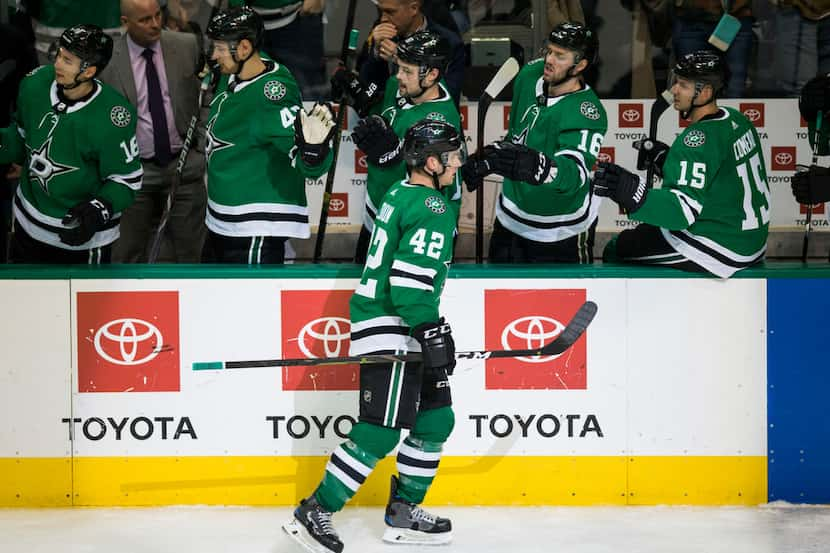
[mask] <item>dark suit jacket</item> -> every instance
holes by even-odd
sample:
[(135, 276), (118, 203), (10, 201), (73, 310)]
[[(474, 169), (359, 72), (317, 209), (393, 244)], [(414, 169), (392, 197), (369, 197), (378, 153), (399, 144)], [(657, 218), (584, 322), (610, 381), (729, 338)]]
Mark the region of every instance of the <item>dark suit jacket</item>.
[[(161, 44), (175, 124), (180, 136), (184, 137), (192, 116), (198, 112), (198, 93), (200, 81), (196, 75), (200, 57), (196, 37), (189, 33), (162, 31)], [(135, 106), (137, 105), (137, 93), (125, 34), (115, 42), (112, 59), (100, 76), (101, 80), (111, 85), (122, 94)]]

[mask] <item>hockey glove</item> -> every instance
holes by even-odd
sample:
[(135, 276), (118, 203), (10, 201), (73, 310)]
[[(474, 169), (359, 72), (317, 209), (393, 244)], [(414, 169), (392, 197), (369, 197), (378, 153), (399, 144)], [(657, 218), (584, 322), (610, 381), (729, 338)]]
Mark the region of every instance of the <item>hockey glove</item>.
[(326, 159), (331, 147), (330, 141), (335, 131), (335, 123), (331, 107), (326, 103), (315, 103), (309, 113), (301, 109), (294, 123), (295, 143), (298, 148), (303, 163), (310, 167), (318, 166)]
[(540, 185), (552, 181), (556, 175), (556, 163), (542, 153), (523, 145), (515, 144), (509, 141), (501, 141), (485, 147), (482, 156), (483, 160), (489, 165), (491, 171), (504, 177), (519, 181), (523, 181), (533, 185)]
[(402, 157), (402, 143), (387, 121), (378, 115), (373, 115), (359, 121), (352, 132), (352, 137), (356, 146), (366, 154), (368, 162), (379, 167), (386, 167), (398, 163)]
[(815, 122), (818, 112), (827, 113), (830, 109), (830, 76), (826, 75), (819, 75), (808, 81), (804, 86), (801, 91), (799, 99), (799, 111), (806, 121), (811, 122)]
[(456, 363), (455, 356), (455, 345), (452, 337), (450, 325), (441, 317), (438, 321), (420, 324), (412, 330), (412, 336), (421, 344), (423, 363), (425, 369), (444, 369), (448, 375), (452, 375)]
[(638, 150), (637, 165), (637, 170), (647, 170), (649, 166), (653, 167), (655, 174), (661, 178), (663, 177), (663, 166), (670, 147), (665, 143), (647, 138), (633, 142), (633, 147)]
[(372, 106), (382, 100), (382, 92), (375, 83), (365, 84), (355, 72), (346, 69), (343, 65), (339, 65), (331, 79), (332, 91), (332, 98), (339, 100), (345, 96), (349, 104), (353, 106), (361, 118), (366, 116)]
[(474, 154), (470, 155), (460, 170), (462, 179), (464, 181), (469, 192), (473, 192), (481, 186), (485, 177), (493, 172), (488, 162), (477, 152)]
[(95, 198), (89, 201), (80, 203), (70, 208), (62, 220), (63, 225), (75, 225), (58, 231), (61, 242), (70, 246), (81, 246), (90, 240), (96, 232), (103, 229), (112, 217), (112, 205), (108, 200), (101, 198)]
[(598, 169), (595, 173), (593, 183), (596, 196), (609, 197), (625, 209), (627, 213), (635, 213), (645, 201), (648, 192), (648, 188), (645, 181), (638, 176), (615, 164), (600, 161)]
[(812, 205), (830, 201), (830, 168), (821, 167), (816, 165), (811, 165), (808, 170), (797, 172), (791, 179), (791, 187), (793, 195), (798, 203), (808, 205)]

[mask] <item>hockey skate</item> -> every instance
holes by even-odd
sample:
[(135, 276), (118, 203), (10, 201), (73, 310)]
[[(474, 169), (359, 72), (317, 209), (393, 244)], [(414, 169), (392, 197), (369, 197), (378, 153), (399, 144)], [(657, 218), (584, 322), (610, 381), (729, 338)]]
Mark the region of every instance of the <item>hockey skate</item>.
[(314, 495), (301, 501), (300, 505), (295, 509), (293, 519), (289, 522), (283, 525), (283, 529), (288, 535), (305, 549), (313, 553), (341, 553), (344, 547), (331, 522), (332, 513), (324, 509), (317, 501)]
[(427, 512), (417, 505), (406, 501), (397, 495), (398, 478), (392, 475), (390, 498), (386, 508), (385, 521), (387, 528), (383, 536), (385, 542), (394, 543), (428, 545), (448, 544), (452, 540), (451, 523), (449, 519), (438, 517)]

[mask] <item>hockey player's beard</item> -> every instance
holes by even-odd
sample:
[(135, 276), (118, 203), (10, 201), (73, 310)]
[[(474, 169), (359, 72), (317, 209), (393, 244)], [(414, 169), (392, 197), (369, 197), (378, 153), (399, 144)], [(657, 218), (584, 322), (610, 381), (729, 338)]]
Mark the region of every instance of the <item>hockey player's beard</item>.
[[(565, 73), (561, 78), (557, 79), (552, 78), (549, 80), (545, 80), (546, 88), (546, 93), (549, 94), (551, 90), (559, 86), (568, 81), (577, 77), (577, 76), (571, 73), (573, 66), (572, 66), (567, 69)], [(546, 64), (544, 68), (554, 73), (554, 69)]]

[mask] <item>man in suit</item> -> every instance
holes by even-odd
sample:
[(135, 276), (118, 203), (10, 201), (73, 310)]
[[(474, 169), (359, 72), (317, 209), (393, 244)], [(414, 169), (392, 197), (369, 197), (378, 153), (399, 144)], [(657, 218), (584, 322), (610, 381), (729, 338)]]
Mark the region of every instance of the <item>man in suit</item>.
[[(113, 246), (113, 262), (129, 263), (146, 262), (153, 236), (167, 199), (175, 172), (177, 160), (190, 119), (199, 110), (198, 99), (199, 80), (197, 76), (200, 54), (195, 35), (162, 31), (162, 13), (157, 0), (121, 0), (121, 21), (127, 33), (116, 42), (111, 63), (102, 75), (102, 79), (117, 89), (137, 108), (138, 116), (137, 138), (145, 178), (142, 190), (137, 194), (135, 202), (122, 216), (121, 237)], [(202, 146), (191, 148), (175, 197), (167, 229), (170, 240), (163, 243), (159, 260), (184, 263), (199, 263), (206, 230), (204, 222), (207, 196), (204, 180), (205, 161)]]

